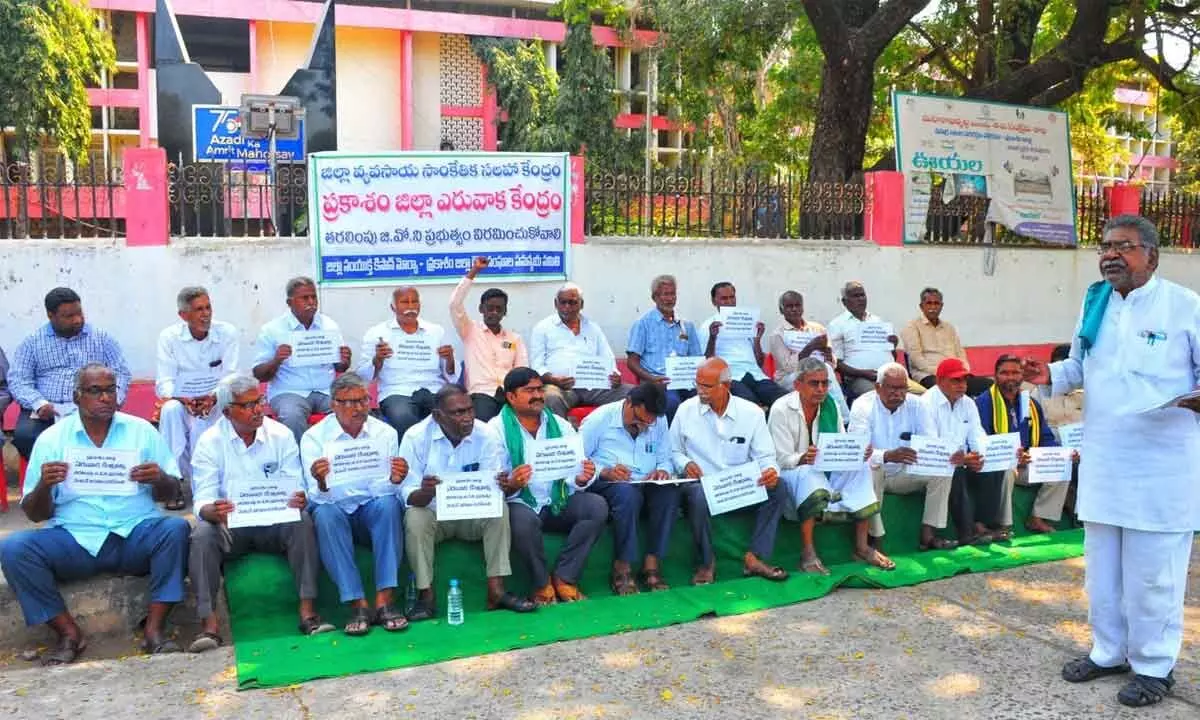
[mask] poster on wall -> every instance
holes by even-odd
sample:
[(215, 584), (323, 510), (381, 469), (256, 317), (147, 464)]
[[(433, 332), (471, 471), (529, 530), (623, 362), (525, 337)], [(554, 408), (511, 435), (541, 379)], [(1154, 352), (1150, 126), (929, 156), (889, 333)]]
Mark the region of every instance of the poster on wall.
[(1077, 245), (1074, 192), (1072, 187), (1069, 119), (1067, 113), (1045, 108), (1009, 105), (992, 102), (897, 92), (893, 96), (897, 170), (905, 174), (905, 243), (916, 243), (924, 241), (932, 175), (941, 175), (945, 180), (944, 188), (955, 196), (986, 195), (990, 200), (987, 221), (1003, 225), (1017, 233), (1051, 244)]
[(381, 152), (377, 153), (323, 152), (312, 154), (309, 161), (310, 229), (315, 255), (315, 274), (321, 284), (331, 286), (393, 285), (397, 283), (455, 283), (470, 268), (475, 256), (489, 257), (488, 275), (510, 281), (547, 281), (567, 278), (571, 213), (570, 160), (566, 153)]

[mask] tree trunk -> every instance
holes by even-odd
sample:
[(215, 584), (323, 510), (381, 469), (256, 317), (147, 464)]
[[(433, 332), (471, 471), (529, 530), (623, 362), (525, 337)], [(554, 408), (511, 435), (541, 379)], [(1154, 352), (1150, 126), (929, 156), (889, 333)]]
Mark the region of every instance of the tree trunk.
[(874, 58), (868, 59), (848, 48), (848, 52), (840, 58), (827, 60), (822, 73), (822, 81), (810, 154), (808, 177), (810, 181), (825, 181), (844, 182), (861, 172), (867, 133), (874, 106)]

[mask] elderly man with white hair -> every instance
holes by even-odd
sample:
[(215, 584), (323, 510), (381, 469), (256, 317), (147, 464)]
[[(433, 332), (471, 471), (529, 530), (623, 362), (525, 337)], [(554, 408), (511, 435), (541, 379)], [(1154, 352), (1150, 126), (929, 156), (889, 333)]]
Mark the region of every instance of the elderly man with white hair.
[[(313, 521), (304, 509), (307, 499), (303, 491), (299, 449), (290, 428), (265, 416), (266, 400), (255, 377), (234, 374), (222, 379), (215, 390), (217, 422), (200, 437), (193, 455), (193, 504), (197, 521), (190, 540), (189, 577), (197, 599), (197, 614), (203, 626), (188, 650), (201, 653), (223, 645), (216, 610), (224, 562), (251, 552), (285, 554), (292, 572), (299, 601), (299, 631), (305, 635), (331, 631), (334, 627), (322, 621), (315, 608), (320, 562)], [(234, 486), (254, 476), (280, 480), (279, 485), (293, 488), (287, 507), (298, 509), (296, 521), (246, 527), (229, 527), (229, 518), (239, 511), (232, 499)]]
[[(535, 324), (531, 334), (529, 356), (531, 366), (541, 374), (544, 385), (546, 407), (556, 414), (566, 418), (569, 410), (579, 405), (598, 406), (621, 400), (629, 393), (630, 386), (622, 385), (612, 349), (600, 326), (583, 315), (584, 301), (581, 288), (573, 283), (566, 283), (557, 291), (554, 301), (556, 313)], [(575, 375), (581, 361), (597, 362), (608, 371), (608, 387), (578, 387)]]
[[(909, 467), (917, 462), (917, 452), (908, 445), (912, 437), (918, 435), (937, 437), (939, 433), (926, 405), (908, 393), (909, 377), (907, 371), (902, 365), (892, 362), (883, 365), (877, 369), (875, 389), (854, 400), (847, 432), (868, 435), (873, 451), (869, 459), (876, 495), (883, 505), (885, 492), (897, 494), (926, 493), (919, 545), (921, 550), (953, 548), (958, 544), (954, 541), (937, 537), (937, 531), (946, 527), (953, 472), (949, 461), (944, 475), (926, 475), (910, 472)], [(877, 547), (885, 531), (881, 513), (871, 517), (870, 535)], [(894, 563), (888, 560), (880, 567), (894, 567)]]
[[(828, 324), (828, 344), (837, 362), (836, 368), (841, 375), (846, 396), (851, 403), (859, 396), (871, 392), (876, 382), (875, 369), (895, 360), (895, 349), (899, 341), (891, 325), (867, 310), (867, 294), (862, 282), (850, 281), (845, 284), (841, 293), (841, 301), (846, 310)], [(916, 382), (910, 382), (908, 386), (910, 391), (920, 394), (924, 392), (924, 388)], [(882, 332), (889, 332), (885, 337), (881, 337)]]

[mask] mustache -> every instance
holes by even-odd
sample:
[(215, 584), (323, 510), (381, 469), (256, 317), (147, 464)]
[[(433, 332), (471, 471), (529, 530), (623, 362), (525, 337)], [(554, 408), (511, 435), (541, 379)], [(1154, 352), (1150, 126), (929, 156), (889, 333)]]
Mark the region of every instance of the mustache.
[(1110, 269), (1120, 269), (1122, 270), (1127, 268), (1127, 264), (1123, 260), (1115, 259), (1113, 260), (1107, 260), (1101, 263), (1101, 270), (1106, 271)]

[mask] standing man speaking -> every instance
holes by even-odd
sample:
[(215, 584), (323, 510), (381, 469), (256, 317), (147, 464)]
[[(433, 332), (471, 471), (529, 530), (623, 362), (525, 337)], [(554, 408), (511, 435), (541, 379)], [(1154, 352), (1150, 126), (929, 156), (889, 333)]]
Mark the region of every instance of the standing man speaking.
[(1049, 386), (1055, 395), (1087, 387), (1077, 506), (1078, 515), (1085, 523), (1086, 586), (1093, 643), (1090, 655), (1066, 663), (1061, 674), (1066, 681), (1082, 682), (1113, 674), (1136, 673), (1117, 695), (1122, 704), (1136, 707), (1159, 703), (1174, 686), (1173, 670), (1181, 647), (1185, 591), (1194, 530), (1200, 527), (1200, 484), (1195, 477), (1200, 461), (1200, 402), (1189, 400), (1161, 410), (1157, 407), (1197, 388), (1200, 374), (1200, 295), (1154, 275), (1159, 261), (1158, 234), (1154, 225), (1141, 216), (1121, 215), (1107, 222), (1099, 248), (1102, 281), (1089, 286), (1068, 359), (1048, 365), (1030, 359), (1024, 362), (1025, 379)]

